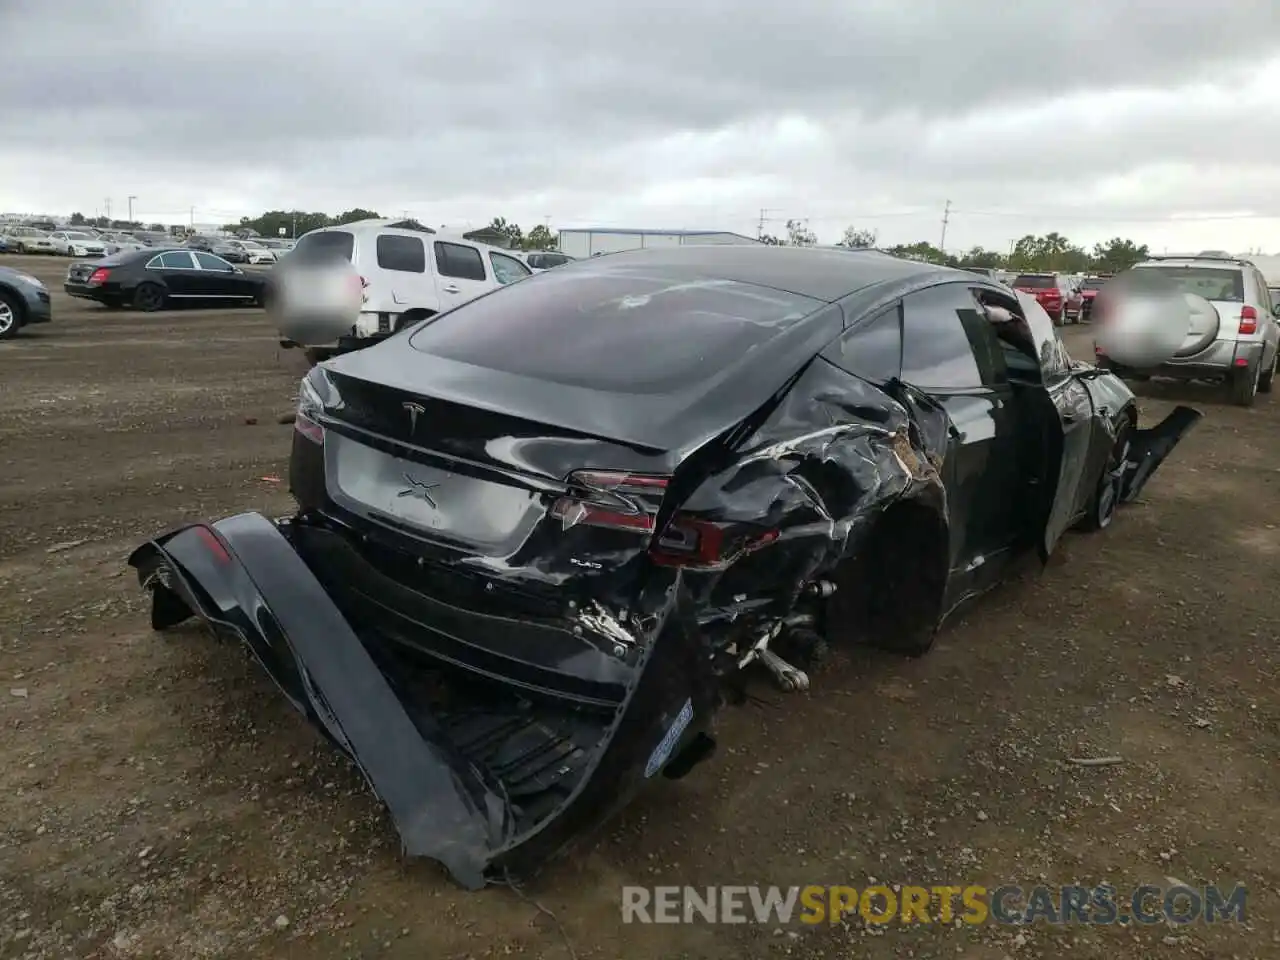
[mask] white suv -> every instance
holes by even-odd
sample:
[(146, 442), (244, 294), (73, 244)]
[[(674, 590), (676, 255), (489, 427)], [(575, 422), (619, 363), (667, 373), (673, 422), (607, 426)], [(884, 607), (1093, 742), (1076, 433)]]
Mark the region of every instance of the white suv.
[[(1171, 281), (1186, 298), (1191, 308), (1191, 322), (1186, 338), (1173, 357), (1155, 369), (1131, 370), (1115, 363), (1099, 352), (1098, 365), (1121, 373), (1188, 379), (1225, 380), (1233, 403), (1249, 407), (1258, 392), (1271, 393), (1280, 349), (1280, 304), (1276, 304), (1260, 271), (1251, 261), (1213, 252), (1189, 256), (1157, 256), (1132, 268), (1132, 272), (1156, 271), (1164, 281)], [(1096, 322), (1099, 305), (1105, 309), (1101, 322), (1106, 323), (1105, 304), (1094, 304)]]
[(443, 234), (410, 220), (371, 219), (311, 231), (300, 238), (291, 254), (281, 262), (280, 270), (322, 262), (326, 258), (344, 258), (354, 266), (363, 286), (363, 305), (354, 323), (332, 331), (339, 350), (358, 348), (393, 333), (407, 325), (467, 301), (503, 285), (531, 275), (530, 267), (507, 251), (458, 236)]

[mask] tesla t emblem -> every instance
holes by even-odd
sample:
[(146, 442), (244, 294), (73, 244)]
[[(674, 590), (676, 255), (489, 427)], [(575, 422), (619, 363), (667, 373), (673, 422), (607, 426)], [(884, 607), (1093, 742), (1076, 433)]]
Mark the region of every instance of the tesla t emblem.
[(438, 505), (429, 491), (439, 486), (441, 482), (430, 483), (419, 480), (406, 473), (404, 477), (411, 487), (398, 492), (397, 497), (415, 496), (427, 502), (430, 507), (436, 509)]
[(425, 407), (418, 403), (414, 402), (406, 402), (401, 405), (409, 413), (411, 428), (411, 433), (416, 431), (416, 425), (419, 415), (425, 413)]

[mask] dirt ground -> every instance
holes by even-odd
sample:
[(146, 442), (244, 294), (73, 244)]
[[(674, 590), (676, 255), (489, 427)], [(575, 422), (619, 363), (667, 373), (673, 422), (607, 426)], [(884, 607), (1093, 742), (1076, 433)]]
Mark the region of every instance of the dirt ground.
[[(1210, 388), (1147, 389), (1142, 403), (1148, 423), (1180, 397), (1207, 415), (1137, 502), (1103, 535), (1071, 534), (1048, 570), (1005, 585), (945, 632), (932, 654), (917, 661), (854, 651), (823, 670), (809, 695), (765, 694), (769, 704), (725, 709), (719, 724), (720, 754), (680, 784), (657, 783), (603, 833), (517, 895), (506, 888), (466, 894), (431, 866), (403, 862), (394, 832), (349, 765), (297, 716), (241, 651), (187, 628), (162, 637), (147, 628), (147, 603), (124, 559), (138, 542), (176, 523), (244, 511), (289, 512), (285, 476), (295, 372), (259, 311), (192, 311), (151, 315), (106, 311), (61, 295), (62, 260), (2, 258), (38, 274), (54, 289), (55, 319), (0, 348), (0, 957), (562, 958), (899, 957), (1280, 957), (1280, 793), (1277, 604), (1271, 579), (1280, 541), (1272, 509), (1280, 482), (1280, 403), (1263, 396), (1254, 409), (1231, 408)], [(620, 887), (646, 885), (872, 883), (906, 884), (1249, 884), (1248, 924), (1086, 927), (802, 926), (622, 925)], [(1072, 767), (1066, 757), (1122, 755), (1120, 766)], [(1084, 326), (1065, 335), (1077, 355), (1090, 350)]]

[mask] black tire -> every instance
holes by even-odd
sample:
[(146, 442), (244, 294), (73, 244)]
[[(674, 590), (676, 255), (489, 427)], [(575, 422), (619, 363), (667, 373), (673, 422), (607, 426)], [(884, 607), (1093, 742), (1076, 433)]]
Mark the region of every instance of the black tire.
[(1268, 394), (1272, 393), (1277, 366), (1277, 362), (1280, 361), (1280, 348), (1278, 348), (1273, 358), (1272, 363), (1269, 368), (1262, 373), (1257, 385), (1257, 390), (1259, 393)]
[(1103, 530), (1110, 525), (1118, 508), (1123, 487), (1123, 476), (1128, 455), (1131, 448), (1132, 421), (1126, 418), (1121, 424), (1107, 462), (1091, 496), (1085, 517), (1078, 524), (1080, 529), (1091, 532)]
[(1248, 407), (1252, 406), (1257, 395), (1260, 379), (1260, 367), (1251, 369), (1247, 367), (1232, 371), (1228, 378), (1228, 393), (1230, 401), (1233, 405)]
[(1054, 319), (1054, 325), (1058, 327), (1062, 327), (1066, 325), (1066, 314), (1065, 307), (1062, 307)]
[(16, 296), (0, 289), (0, 340), (15, 337), (20, 330), (23, 313), (23, 306)]
[(133, 307), (143, 312), (154, 312), (164, 308), (166, 297), (164, 289), (157, 284), (151, 283), (143, 283), (136, 288), (133, 295)]

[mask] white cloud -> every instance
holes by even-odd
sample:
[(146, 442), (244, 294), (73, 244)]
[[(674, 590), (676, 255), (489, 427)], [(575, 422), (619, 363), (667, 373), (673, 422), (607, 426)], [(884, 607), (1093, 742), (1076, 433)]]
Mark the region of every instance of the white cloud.
[(269, 208), (406, 210), (432, 223), (479, 224), (498, 214), (522, 223), (715, 227), (753, 233), (763, 207), (775, 232), (787, 217), (807, 218), (823, 239), (835, 240), (847, 224), (876, 228), (885, 242), (939, 239), (943, 204), (952, 201), (947, 246), (1002, 246), (1023, 233), (1056, 230), (1085, 243), (1123, 234), (1156, 247), (1280, 248), (1280, 56), (1280, 8), (1268, 0), (1235, 0), (1212, 6), (1084, 1), (1065, 6), (1034, 0), (1011, 7), (990, 0), (877, 3), (663, 0), (642, 5), (494, 0), (438, 5), (204, 1), (199, 4), (9, 0), (0, 9), (0, 33), (7, 37), (0, 105), (0, 209), (88, 213), (136, 194), (135, 212), (151, 220), (230, 220)]

